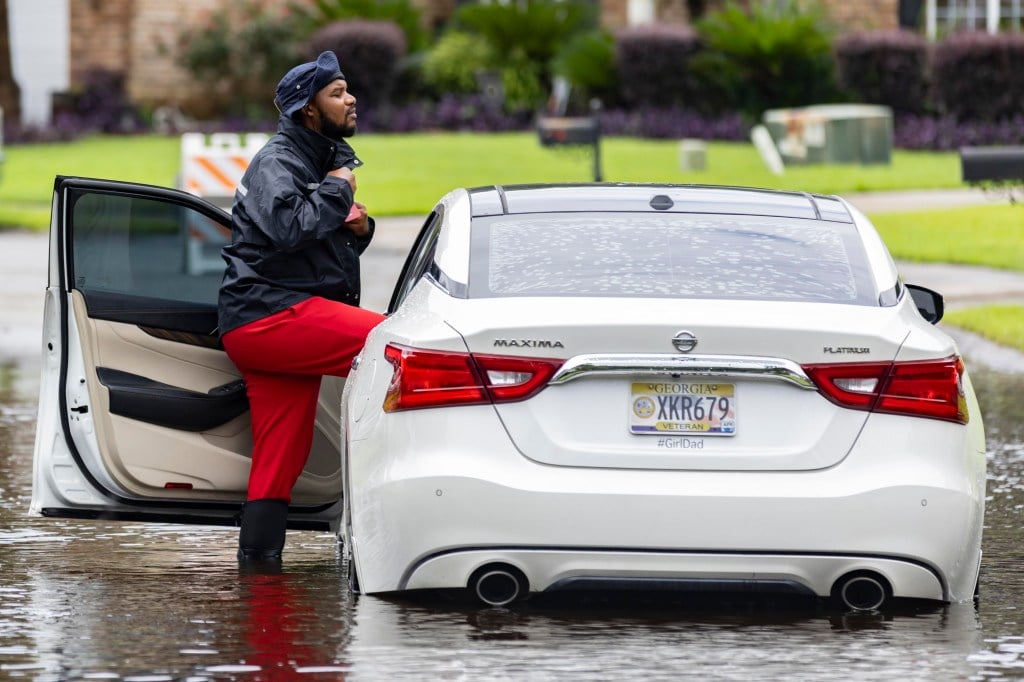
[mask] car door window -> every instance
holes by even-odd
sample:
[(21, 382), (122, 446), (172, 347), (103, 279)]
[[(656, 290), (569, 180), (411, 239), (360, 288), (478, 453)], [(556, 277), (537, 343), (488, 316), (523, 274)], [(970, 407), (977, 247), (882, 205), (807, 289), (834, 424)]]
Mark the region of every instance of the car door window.
[(427, 219), (406, 261), (388, 309), (389, 314), (394, 312), (424, 274), (430, 271), (433, 260), (442, 221), (440, 211), (434, 211)]
[[(83, 188), (74, 190), (70, 203), (74, 259), (69, 284), (84, 295), (90, 315), (115, 321), (182, 329), (198, 326), (194, 331), (211, 332), (209, 312), (215, 311), (224, 264), (219, 249), (231, 237), (226, 217), (203, 213), (198, 209), (162, 199), (111, 193)], [(148, 313), (143, 299), (159, 299), (163, 313), (158, 319)], [(194, 315), (205, 312), (201, 323)]]

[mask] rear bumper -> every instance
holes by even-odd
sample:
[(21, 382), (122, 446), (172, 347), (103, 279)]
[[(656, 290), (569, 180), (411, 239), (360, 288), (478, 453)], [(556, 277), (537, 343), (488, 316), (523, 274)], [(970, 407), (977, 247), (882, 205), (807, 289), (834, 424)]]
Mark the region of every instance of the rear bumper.
[(514, 548), (491, 547), (454, 549), (422, 558), (407, 569), (398, 586), (399, 590), (431, 588), (441, 585), (452, 575), (468, 576), (482, 566), (496, 562), (515, 566), (526, 576), (531, 592), (550, 592), (592, 587), (628, 589), (633, 588), (772, 592), (827, 597), (838, 579), (852, 571), (869, 570), (884, 577), (898, 597), (945, 601), (947, 592), (941, 577), (934, 568), (902, 559), (871, 556), (786, 555), (770, 554), (724, 554), (583, 548)]
[(659, 471), (550, 466), (526, 459), (503, 438), (481, 437), (492, 432), (487, 408), (463, 411), (459, 425), (448, 425), (410, 414), (413, 428), (389, 429), (389, 437), (350, 442), (351, 546), (364, 593), (412, 589), (464, 587), (474, 569), (491, 562), (508, 562), (525, 573), (534, 592), (583, 578), (782, 582), (827, 597), (836, 579), (849, 571), (868, 570), (881, 574), (891, 584), (893, 596), (958, 602), (972, 599), (978, 570), (985, 494), (985, 453), (973, 449), (968, 427), (921, 419), (910, 429), (897, 417), (873, 415), (854, 448), (839, 465), (815, 471)]
[(679, 495), (604, 494), (514, 490), (475, 480), (433, 478), (386, 487), (375, 492), (374, 531), (367, 532), (366, 514), (354, 512), (352, 545), (363, 589), (367, 593), (411, 589), (464, 587), (474, 570), (492, 562), (510, 563), (526, 574), (532, 591), (542, 591), (568, 579), (584, 577), (689, 580), (789, 581), (825, 598), (838, 578), (851, 571), (866, 570), (880, 573), (891, 584), (893, 596), (964, 602), (972, 597), (980, 549), (980, 526), (973, 527), (975, 501), (952, 491), (921, 487), (898, 487), (847, 496), (785, 499), (702, 494), (695, 489)]

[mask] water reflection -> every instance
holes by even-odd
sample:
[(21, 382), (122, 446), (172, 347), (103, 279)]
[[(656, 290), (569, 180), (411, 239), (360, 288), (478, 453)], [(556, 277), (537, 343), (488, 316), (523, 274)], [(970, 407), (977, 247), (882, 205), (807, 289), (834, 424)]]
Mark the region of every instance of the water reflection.
[[(209, 539), (194, 531), (168, 536), (142, 524), (125, 524), (101, 530), (91, 538), (86, 526), (68, 530), (93, 541), (76, 548), (76, 541), (43, 553), (38, 546), (19, 551), (23, 566), (17, 577), (7, 574), (4, 580), (13, 584), (5, 599), (6, 625), (19, 640), (19, 649), (5, 652), (35, 663), (34, 679), (78, 679), (105, 674), (181, 677), (186, 674), (196, 679), (228, 679), (244, 674), (246, 680), (293, 680), (297, 670), (310, 667), (343, 669), (342, 658), (349, 632), (347, 596), (338, 579), (337, 559), (328, 551), (310, 561), (301, 556), (287, 571), (274, 574), (240, 573), (232, 557), (234, 537), (222, 532)], [(137, 561), (124, 553), (102, 551), (109, 543), (138, 552)], [(12, 677), (16, 671), (6, 665), (2, 667)]]
[(426, 604), (360, 598), (356, 603), (356, 624), (349, 649), (356, 670), (368, 679), (408, 678), (424, 668), (446, 675), (486, 678), (496, 670), (512, 678), (551, 679), (604, 679), (690, 676), (699, 679), (820, 679), (838, 676), (851, 679), (943, 679), (968, 677), (973, 669), (967, 657), (983, 645), (974, 607), (966, 605), (912, 609), (886, 614), (845, 615), (805, 604), (800, 606), (749, 600), (706, 600), (700, 608), (621, 604), (602, 606), (566, 602), (560, 606), (531, 605), (508, 610), (454, 610)]
[(318, 533), (290, 533), (288, 561), (280, 572), (240, 572), (234, 558), (236, 535), (232, 529), (38, 519), (28, 516), (37, 378), (11, 366), (0, 369), (0, 678), (33, 680), (116, 679), (152, 682), (159, 680), (606, 679), (627, 677), (745, 679), (981, 679), (1019, 674), (1024, 668), (1024, 596), (1019, 571), (1024, 555), (1024, 376), (975, 371), (974, 377), (989, 431), (990, 473), (980, 602), (942, 606), (908, 603), (880, 614), (846, 614), (815, 602), (769, 599), (622, 594), (531, 600), (513, 609), (481, 609), (452, 594), (400, 600), (350, 596), (334, 539)]

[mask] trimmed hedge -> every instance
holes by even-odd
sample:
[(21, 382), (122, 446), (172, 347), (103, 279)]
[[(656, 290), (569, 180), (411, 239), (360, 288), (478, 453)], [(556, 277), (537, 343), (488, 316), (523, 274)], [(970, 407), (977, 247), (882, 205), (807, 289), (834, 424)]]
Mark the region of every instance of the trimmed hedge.
[[(387, 111), (372, 111), (360, 119), (360, 134), (379, 132), (420, 132), (428, 130), (487, 132), (521, 131), (534, 130), (536, 121), (533, 113), (528, 111), (507, 112), (490, 106), (481, 95), (463, 96), (446, 95), (438, 102), (422, 101), (392, 108)], [(708, 116), (677, 107), (667, 108), (641, 107), (627, 110), (615, 108), (600, 111), (600, 123), (602, 134), (612, 136), (630, 136), (659, 139), (678, 139), (690, 137), (712, 140), (747, 140), (749, 133), (747, 125), (738, 113)]]
[(933, 116), (904, 114), (896, 117), (894, 123), (894, 146), (898, 148), (941, 151), (953, 151), (965, 146), (1008, 145), (1024, 145), (1024, 114), (1002, 119), (998, 122), (982, 121), (960, 122), (950, 116), (939, 117)]
[(919, 114), (925, 111), (928, 98), (928, 43), (921, 35), (908, 31), (853, 32), (838, 39), (834, 47), (840, 86), (861, 102), (890, 106), (895, 112)]
[(948, 37), (934, 47), (932, 66), (935, 101), (942, 112), (960, 121), (997, 121), (1021, 114), (1024, 109), (1024, 35), (1013, 33), (990, 34), (979, 32), (964, 32)]
[(701, 114), (693, 110), (676, 107), (665, 108), (644, 107), (627, 110), (613, 109), (602, 112), (600, 118), (602, 134), (661, 139), (697, 138), (707, 140), (719, 140), (740, 141), (749, 139), (749, 127), (739, 113), (708, 115)]
[(406, 54), (406, 38), (400, 27), (394, 21), (362, 20), (333, 22), (314, 32), (306, 42), (305, 51), (311, 60), (322, 51), (334, 51), (338, 58), (350, 90), (365, 106), (384, 105), (389, 103), (399, 72), (399, 68)]
[(615, 44), (615, 64), (627, 106), (636, 108), (649, 106), (658, 107), (677, 105), (693, 106), (702, 100), (700, 82), (689, 66), (691, 58), (700, 50), (700, 42), (697, 35), (691, 28), (680, 25), (643, 25), (619, 30), (614, 36)]

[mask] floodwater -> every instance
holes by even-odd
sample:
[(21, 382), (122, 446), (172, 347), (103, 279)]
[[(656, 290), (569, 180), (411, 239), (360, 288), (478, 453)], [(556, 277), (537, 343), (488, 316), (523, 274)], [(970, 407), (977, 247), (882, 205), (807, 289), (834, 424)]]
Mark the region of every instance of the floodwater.
[(611, 598), (535, 599), (510, 609), (487, 609), (459, 600), (412, 601), (350, 596), (335, 541), (329, 534), (289, 532), (286, 564), (278, 575), (241, 573), (234, 558), (236, 530), (132, 523), (47, 520), (28, 516), (38, 377), (17, 365), (0, 368), (0, 679), (53, 680), (269, 680), (514, 679), (545, 680), (670, 679), (880, 679), (961, 680), (1024, 676), (1024, 470), (1024, 375), (974, 371), (989, 437), (989, 492), (980, 601), (937, 607), (910, 603), (881, 613), (849, 614), (818, 603), (724, 598), (674, 599), (659, 595)]

